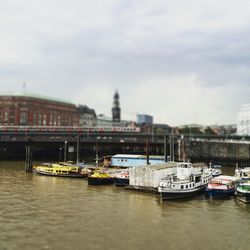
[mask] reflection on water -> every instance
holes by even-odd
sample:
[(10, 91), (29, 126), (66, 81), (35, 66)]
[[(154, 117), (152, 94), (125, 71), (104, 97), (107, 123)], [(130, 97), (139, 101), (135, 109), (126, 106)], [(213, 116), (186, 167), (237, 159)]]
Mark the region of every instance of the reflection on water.
[[(87, 186), (87, 180), (40, 176), (24, 172), (24, 162), (0, 162), (0, 188), (1, 192), (0, 201), (0, 223), (1, 227), (0, 238), (0, 249), (122, 249), (213, 249), (248, 249), (250, 239), (248, 227), (250, 216), (250, 206), (231, 198), (224, 200), (211, 200), (202, 195), (183, 201), (161, 201), (159, 195), (149, 194), (128, 190), (121, 187), (109, 186)], [(227, 169), (228, 174), (232, 173), (233, 169)]]

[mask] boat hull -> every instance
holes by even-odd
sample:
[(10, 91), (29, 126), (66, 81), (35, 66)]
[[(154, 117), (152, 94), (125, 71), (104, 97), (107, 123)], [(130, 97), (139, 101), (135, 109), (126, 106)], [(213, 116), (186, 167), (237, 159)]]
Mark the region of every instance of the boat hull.
[(160, 192), (161, 198), (163, 200), (167, 200), (180, 199), (192, 197), (198, 194), (203, 192), (205, 190), (206, 186), (206, 185), (202, 186), (201, 186), (198, 188), (187, 190), (179, 190), (173, 191), (175, 190), (164, 191)]
[(35, 173), (41, 175), (49, 176), (58, 177), (62, 177), (77, 178), (85, 178), (89, 175), (88, 174), (74, 173), (70, 174), (72, 173), (67, 174), (57, 173), (50, 173), (42, 171), (40, 171), (36, 170)]
[(91, 177), (92, 176), (88, 177), (88, 185), (110, 185), (114, 184), (114, 178), (105, 178)]
[(247, 193), (243, 192), (245, 193), (238, 191), (236, 191), (235, 195), (237, 199), (245, 203), (250, 203), (250, 193)]
[(235, 193), (235, 188), (224, 190), (222, 189), (210, 189), (206, 188), (206, 195), (210, 198), (223, 198), (231, 196)]
[(125, 186), (129, 185), (129, 179), (123, 178), (116, 178), (118, 177), (114, 178), (114, 184), (117, 186)]

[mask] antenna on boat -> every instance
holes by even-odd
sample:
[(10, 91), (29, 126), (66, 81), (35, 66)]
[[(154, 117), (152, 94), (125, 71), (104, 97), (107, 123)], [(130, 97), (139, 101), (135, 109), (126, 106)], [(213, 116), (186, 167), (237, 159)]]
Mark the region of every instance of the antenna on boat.
[(96, 139), (96, 167), (98, 167), (98, 141)]

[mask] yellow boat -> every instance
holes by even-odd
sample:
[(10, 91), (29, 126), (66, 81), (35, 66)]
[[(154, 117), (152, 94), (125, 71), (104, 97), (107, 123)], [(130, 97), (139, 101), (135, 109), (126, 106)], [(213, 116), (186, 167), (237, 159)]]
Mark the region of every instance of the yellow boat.
[(114, 184), (114, 179), (110, 174), (102, 172), (95, 172), (90, 176), (88, 178), (88, 185), (105, 185)]
[(46, 163), (46, 164), (35, 166), (33, 168), (35, 173), (42, 175), (64, 177), (84, 178), (86, 178), (87, 177), (89, 173), (87, 169), (74, 165), (57, 163), (55, 164), (50, 164)]

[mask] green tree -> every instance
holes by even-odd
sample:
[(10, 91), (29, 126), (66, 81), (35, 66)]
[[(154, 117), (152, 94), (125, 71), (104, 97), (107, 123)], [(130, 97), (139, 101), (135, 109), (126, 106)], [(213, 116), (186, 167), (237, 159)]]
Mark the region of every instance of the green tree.
[(206, 127), (204, 131), (205, 134), (210, 135), (215, 135), (216, 133), (210, 128), (212, 127)]

